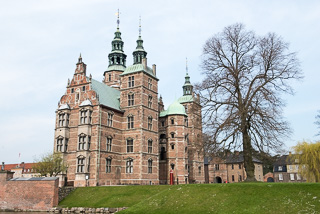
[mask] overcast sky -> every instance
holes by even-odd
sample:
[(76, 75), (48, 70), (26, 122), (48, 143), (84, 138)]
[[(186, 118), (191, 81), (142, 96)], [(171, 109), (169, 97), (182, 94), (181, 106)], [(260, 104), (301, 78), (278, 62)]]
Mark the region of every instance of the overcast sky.
[(156, 64), (159, 81), (159, 92), (162, 96), (166, 107), (182, 94), (185, 71), (185, 58), (188, 57), (189, 71), (192, 83), (202, 81), (200, 64), (203, 45), (208, 38), (221, 31), (227, 26), (239, 22), (245, 24), (247, 30), (254, 30), (259, 36), (273, 31), (290, 44), (290, 50), (297, 52), (305, 78), (302, 82), (293, 82), (292, 84), (296, 92), (295, 96), (284, 96), (287, 104), (284, 110), (285, 116), (294, 131), (292, 137), (285, 142), (287, 149), (304, 139), (313, 141), (319, 138), (315, 136), (318, 131), (315, 123), (315, 116), (320, 108), (319, 84), (320, 60), (320, 1), (267, 0), (261, 1), (225, 1), (203, 0), (193, 1), (183, 0), (139, 1), (83, 0), (39, 1), (15, 0), (9, 1), (1, 0), (0, 15), (0, 119), (0, 162), (13, 163), (22, 162), (33, 162), (34, 158), (53, 150), (54, 136), (55, 114), (60, 97), (65, 93), (68, 78), (72, 78), (80, 51), (87, 66), (87, 75), (91, 73), (94, 79), (101, 81), (108, 64), (107, 56), (111, 49), (111, 44), (116, 28), (116, 10), (120, 8), (120, 29), (124, 43), (124, 50), (127, 55), (127, 65), (132, 64), (132, 53), (135, 48), (138, 35), (139, 16), (142, 16), (142, 35), (145, 49), (148, 53), (148, 65)]

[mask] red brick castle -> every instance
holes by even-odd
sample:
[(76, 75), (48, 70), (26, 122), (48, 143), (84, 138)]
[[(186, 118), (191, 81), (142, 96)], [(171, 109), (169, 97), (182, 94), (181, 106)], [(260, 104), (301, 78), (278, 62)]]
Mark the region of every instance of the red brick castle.
[(91, 75), (87, 76), (86, 67), (80, 54), (72, 80), (68, 82), (66, 93), (61, 97), (56, 114), (56, 121), (54, 151), (61, 152), (68, 167), (67, 172), (61, 175), (60, 185), (67, 181), (72, 183), (76, 186), (114, 185), (123, 184), (170, 184), (170, 170), (173, 174), (174, 183), (204, 183), (204, 171), (202, 147), (202, 131), (201, 108), (198, 97), (193, 94), (193, 87), (187, 72), (183, 89), (183, 96), (176, 100), (165, 111), (161, 96), (158, 100), (158, 79), (156, 75), (156, 64), (150, 68), (147, 64), (147, 53), (144, 49), (140, 32), (137, 42), (137, 46), (133, 54), (133, 65), (126, 66), (126, 55), (123, 50), (124, 43), (121, 38), (119, 23), (112, 43), (112, 52), (108, 55), (109, 61), (108, 69), (104, 73), (104, 81), (100, 82), (93, 79)]

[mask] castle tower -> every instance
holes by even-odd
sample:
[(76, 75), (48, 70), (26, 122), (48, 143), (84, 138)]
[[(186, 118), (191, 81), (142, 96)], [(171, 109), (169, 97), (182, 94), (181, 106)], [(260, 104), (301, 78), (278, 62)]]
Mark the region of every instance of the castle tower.
[(152, 68), (147, 66), (146, 52), (144, 50), (141, 37), (141, 24), (139, 27), (139, 38), (137, 41), (137, 49), (133, 52), (134, 60), (134, 64), (126, 68), (124, 72), (120, 76), (121, 80), (120, 91), (120, 104), (121, 108), (124, 112), (123, 138), (123, 142), (126, 147), (123, 155), (124, 167), (123, 176), (121, 177), (122, 183), (126, 183), (131, 184), (135, 183), (146, 184), (159, 184), (158, 171), (158, 104), (157, 100), (158, 96), (158, 80), (156, 76), (156, 67), (154, 64)]
[(123, 50), (124, 44), (121, 37), (121, 33), (119, 29), (119, 22), (120, 24), (119, 15), (119, 11), (118, 9), (117, 30), (115, 33), (115, 37), (111, 43), (112, 47), (112, 52), (108, 55), (109, 63), (108, 69), (104, 72), (104, 83), (111, 87), (118, 88), (119, 90), (120, 86), (120, 79), (119, 75), (123, 73), (126, 67), (126, 57), (127, 57)]
[(186, 122), (189, 134), (186, 136), (188, 143), (188, 154), (189, 182), (192, 183), (196, 182), (197, 183), (204, 183), (204, 170), (203, 155), (202, 124), (201, 107), (199, 97), (196, 97), (193, 91), (193, 87), (190, 81), (190, 77), (188, 73), (188, 66), (186, 60), (186, 71), (185, 82), (183, 86), (183, 96), (178, 99), (178, 102), (182, 104), (188, 117)]

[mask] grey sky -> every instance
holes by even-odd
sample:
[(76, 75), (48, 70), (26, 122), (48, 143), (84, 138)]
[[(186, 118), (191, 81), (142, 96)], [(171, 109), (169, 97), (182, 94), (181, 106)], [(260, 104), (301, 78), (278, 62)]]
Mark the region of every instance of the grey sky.
[[(192, 83), (198, 82), (203, 78), (200, 67), (202, 46), (209, 37), (221, 31), (224, 27), (237, 22), (245, 23), (247, 29), (255, 31), (260, 36), (272, 31), (283, 37), (285, 41), (290, 42), (290, 51), (297, 51), (305, 78), (303, 82), (293, 83), (296, 92), (295, 96), (286, 96), (287, 106), (284, 110), (286, 117), (294, 131), (293, 137), (285, 142), (288, 149), (302, 139), (316, 140), (317, 129), (314, 124), (316, 112), (320, 107), (319, 93), (320, 89), (319, 79), (320, 21), (320, 1), (294, 1), (290, 0), (276, 1), (215, 1), (211, 0), (185, 1), (129, 1), (76, 0), (62, 1), (6, 1), (2, 0), (0, 10), (0, 110), (1, 114), (0, 125), (0, 161), (15, 163), (19, 161), (32, 162), (35, 156), (53, 150), (55, 113), (60, 97), (64, 94), (68, 78), (72, 78), (79, 53), (82, 53), (83, 61), (88, 65), (87, 74), (91, 73), (94, 79), (101, 81), (103, 73), (108, 65), (107, 56), (111, 49), (111, 44), (116, 28), (116, 10), (120, 9), (120, 26), (125, 52), (128, 56), (127, 65), (132, 64), (132, 53), (135, 48), (138, 35), (139, 14), (142, 18), (142, 35), (145, 49), (148, 53), (148, 64), (156, 64), (159, 81), (159, 93), (163, 97), (166, 107), (182, 94), (185, 70), (185, 58), (188, 57), (189, 71)], [(17, 158), (21, 152), (21, 159)]]

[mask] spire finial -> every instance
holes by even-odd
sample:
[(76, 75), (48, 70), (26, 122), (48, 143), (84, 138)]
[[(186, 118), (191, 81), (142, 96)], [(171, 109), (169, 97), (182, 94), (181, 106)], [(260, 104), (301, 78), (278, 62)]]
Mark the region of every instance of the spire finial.
[(141, 37), (141, 14), (139, 17), (139, 37)]
[(186, 59), (186, 73), (188, 76), (188, 65), (187, 56)]
[(81, 52), (80, 55), (78, 59), (78, 63), (82, 63), (82, 61)]
[(116, 12), (117, 18), (117, 29), (119, 29), (120, 20), (119, 17), (119, 13), (120, 15), (119, 8), (117, 14)]

